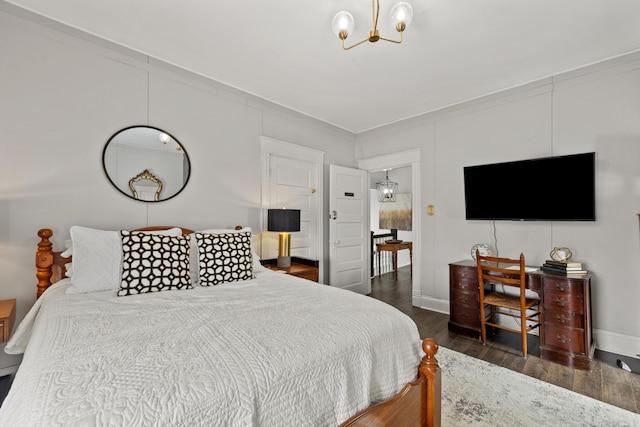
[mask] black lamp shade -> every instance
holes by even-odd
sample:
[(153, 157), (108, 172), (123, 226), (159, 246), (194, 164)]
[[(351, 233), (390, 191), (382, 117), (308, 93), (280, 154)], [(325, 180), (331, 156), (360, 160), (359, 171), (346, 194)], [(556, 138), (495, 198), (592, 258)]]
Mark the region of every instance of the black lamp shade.
[(295, 232), (300, 231), (300, 209), (268, 209), (268, 231), (285, 232)]

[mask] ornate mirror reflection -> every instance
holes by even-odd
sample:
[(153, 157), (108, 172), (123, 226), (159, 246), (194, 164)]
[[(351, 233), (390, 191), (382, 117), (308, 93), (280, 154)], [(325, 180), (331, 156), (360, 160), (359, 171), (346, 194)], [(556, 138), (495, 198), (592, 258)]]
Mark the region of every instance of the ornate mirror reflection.
[(111, 137), (106, 144), (103, 153), (103, 166), (105, 173), (110, 181), (120, 192), (133, 199), (143, 201), (154, 202), (167, 200), (177, 195), (187, 184), (190, 174), (190, 162), (187, 154), (180, 142), (167, 132), (157, 128), (148, 126), (134, 126), (120, 130)]

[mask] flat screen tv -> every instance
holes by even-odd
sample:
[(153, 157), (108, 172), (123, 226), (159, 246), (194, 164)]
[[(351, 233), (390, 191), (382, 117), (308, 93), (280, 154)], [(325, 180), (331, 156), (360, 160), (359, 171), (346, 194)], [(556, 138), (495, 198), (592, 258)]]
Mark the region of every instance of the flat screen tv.
[(467, 220), (512, 220), (525, 221), (529, 220), (566, 221), (595, 221), (595, 152), (578, 154), (472, 166), (464, 167), (465, 210)]

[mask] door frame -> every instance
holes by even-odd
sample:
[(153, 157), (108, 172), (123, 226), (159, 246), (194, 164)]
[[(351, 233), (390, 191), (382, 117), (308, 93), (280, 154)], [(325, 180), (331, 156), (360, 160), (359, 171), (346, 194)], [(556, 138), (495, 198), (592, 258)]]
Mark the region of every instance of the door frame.
[(421, 274), (421, 256), (422, 250), (421, 227), (422, 223), (421, 214), (421, 148), (363, 159), (357, 161), (357, 167), (370, 173), (383, 170), (388, 168), (411, 167), (412, 187), (412, 231), (414, 235), (413, 249), (413, 261), (412, 266), (413, 270), (412, 281), (412, 305), (420, 308), (421, 294), (420, 280)]
[(260, 247), (260, 256), (262, 256), (262, 237), (266, 230), (268, 205), (270, 198), (270, 174), (269, 172), (271, 155), (315, 164), (318, 181), (317, 195), (318, 199), (316, 216), (318, 227), (318, 235), (316, 239), (317, 250), (319, 265), (319, 275), (318, 279), (319, 283), (324, 283), (324, 218), (323, 214), (324, 210), (324, 201), (323, 182), (324, 184), (323, 168), (325, 152), (307, 147), (287, 142), (264, 136), (260, 136), (261, 150), (261, 200), (260, 205), (261, 209), (260, 222), (261, 233), (259, 242), (256, 246)]

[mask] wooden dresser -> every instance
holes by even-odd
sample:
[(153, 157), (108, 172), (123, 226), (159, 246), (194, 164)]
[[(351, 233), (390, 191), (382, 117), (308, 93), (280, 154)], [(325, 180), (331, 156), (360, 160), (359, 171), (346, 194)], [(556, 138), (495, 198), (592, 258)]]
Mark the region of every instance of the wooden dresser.
[[(527, 288), (538, 293), (543, 303), (542, 325), (539, 330), (540, 346), (540, 357), (571, 367), (586, 370), (590, 370), (595, 350), (595, 343), (592, 336), (590, 289), (591, 274), (571, 277), (536, 270), (526, 274)], [(474, 337), (480, 337), (480, 314), (478, 288), (477, 268), (474, 260), (464, 260), (449, 264), (450, 272), (450, 319), (448, 325), (450, 331)]]
[(5, 342), (9, 340), (13, 327), (15, 321), (16, 301), (15, 299), (9, 299), (0, 301), (0, 342)]

